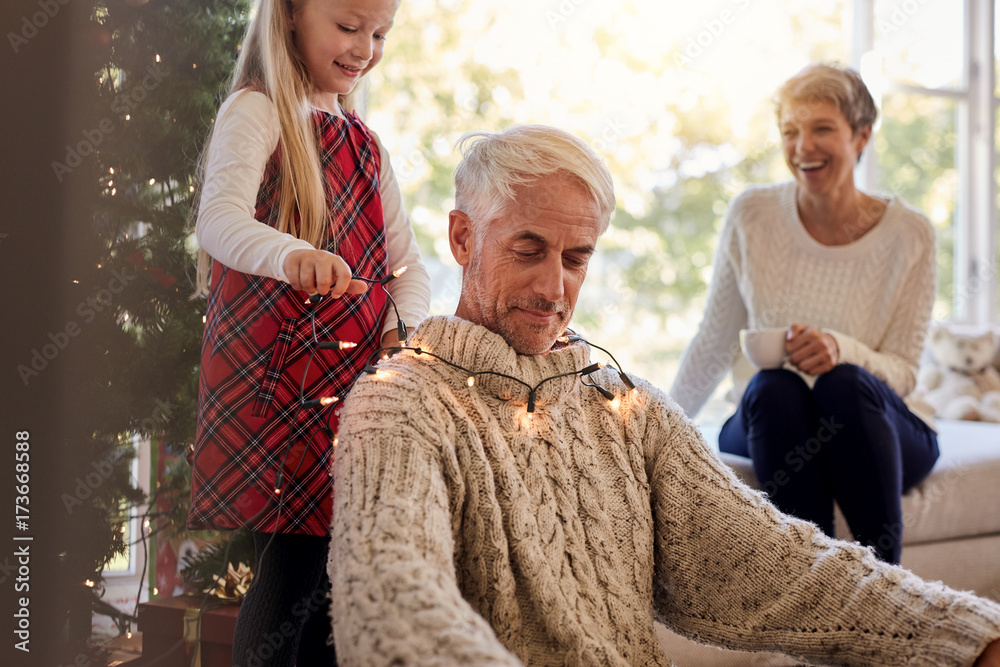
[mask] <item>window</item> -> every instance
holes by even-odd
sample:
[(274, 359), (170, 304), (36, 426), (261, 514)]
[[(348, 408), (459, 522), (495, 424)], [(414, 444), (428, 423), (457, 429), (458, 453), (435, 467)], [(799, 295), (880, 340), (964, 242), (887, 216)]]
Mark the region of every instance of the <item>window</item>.
[(934, 312), (935, 319), (951, 319), (972, 323), (992, 322), (996, 312), (995, 198), (994, 25), (994, 9), (989, 3), (928, 0), (901, 2), (877, 0), (872, 4), (871, 23), (858, 32), (870, 36), (868, 54), (876, 65), (871, 79), (875, 90), (882, 92), (882, 122), (875, 138), (875, 151), (864, 173), (864, 184), (899, 196), (928, 215), (938, 232), (939, 287)]
[(990, 322), (995, 311), (995, 185), (993, 149), (993, 7), (970, 0), (841, 0), (825, 3), (741, 0), (682, 3), (636, 0), (619, 2), (512, 0), (502, 3), (412, 1), (401, 4), (384, 63), (371, 74), (368, 121), (386, 143), (435, 282), (432, 314), (453, 312), (461, 280), (446, 243), (447, 213), (453, 205), (451, 175), (459, 157), (453, 146), (462, 132), (528, 122), (556, 125), (583, 137), (609, 163), (620, 206), (594, 260), (574, 323), (598, 343), (611, 348), (625, 367), (668, 387), (684, 349), (700, 322), (717, 236), (728, 201), (750, 184), (789, 179), (780, 153), (771, 97), (780, 84), (810, 61), (837, 61), (859, 67), (882, 104), (881, 122), (856, 178), (863, 188), (893, 192), (928, 215), (939, 231), (940, 288), (934, 317)]

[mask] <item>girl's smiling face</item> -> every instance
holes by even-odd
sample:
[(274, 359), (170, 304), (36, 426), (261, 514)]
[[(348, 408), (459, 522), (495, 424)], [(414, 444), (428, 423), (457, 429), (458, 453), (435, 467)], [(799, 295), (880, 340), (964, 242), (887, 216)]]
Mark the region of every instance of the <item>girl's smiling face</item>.
[(308, 70), (314, 93), (322, 99), (330, 95), (346, 95), (352, 91), (360, 79), (381, 60), (386, 36), (391, 27), (398, 4), (397, 0), (301, 0), (293, 4), (292, 15), (293, 40), (300, 56)]
[(838, 192), (847, 187), (854, 188), (853, 173), (856, 162), (870, 135), (870, 128), (862, 128), (855, 133), (835, 103), (826, 101), (794, 102), (785, 103), (779, 127), (782, 138), (786, 163), (801, 187), (811, 194), (825, 194)]

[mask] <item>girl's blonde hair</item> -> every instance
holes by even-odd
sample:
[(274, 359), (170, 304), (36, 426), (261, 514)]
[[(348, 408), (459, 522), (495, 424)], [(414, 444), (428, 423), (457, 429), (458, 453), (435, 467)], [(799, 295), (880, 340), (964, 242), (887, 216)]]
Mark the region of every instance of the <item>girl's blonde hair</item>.
[[(309, 98), (310, 84), (308, 71), (293, 42), (291, 16), (294, 5), (304, 0), (258, 0), (242, 43), (234, 73), (228, 87), (227, 96), (247, 88), (262, 91), (276, 107), (279, 123), (280, 172), (277, 229), (307, 241), (317, 248), (324, 247), (330, 225), (330, 217), (326, 202), (326, 193)], [(205, 250), (199, 250), (196, 296), (208, 295), (212, 259)], [(197, 168), (197, 185), (190, 220), (196, 220), (209, 147), (214, 136), (214, 127), (208, 137)], [(359, 111), (363, 92), (360, 82), (351, 94), (339, 97), (339, 102), (344, 111)], [(299, 213), (298, 229), (293, 224), (295, 210)]]

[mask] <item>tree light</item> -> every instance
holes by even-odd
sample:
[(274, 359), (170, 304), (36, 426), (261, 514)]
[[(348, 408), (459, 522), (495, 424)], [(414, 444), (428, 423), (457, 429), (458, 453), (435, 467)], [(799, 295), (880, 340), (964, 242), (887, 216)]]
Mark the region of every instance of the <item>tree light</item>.
[(475, 384), (475, 377), (471, 375), (470, 375), (467, 380), (467, 385), (472, 388)]

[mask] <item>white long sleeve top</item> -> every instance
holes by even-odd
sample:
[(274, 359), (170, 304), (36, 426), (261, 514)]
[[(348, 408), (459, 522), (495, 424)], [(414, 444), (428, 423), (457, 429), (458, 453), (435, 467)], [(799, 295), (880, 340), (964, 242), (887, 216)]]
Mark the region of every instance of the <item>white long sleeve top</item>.
[[(689, 415), (695, 416), (740, 356), (739, 337), (740, 328), (786, 327), (797, 321), (822, 329), (836, 338), (841, 362), (862, 366), (904, 398), (914, 389), (919, 359), (930, 320), (936, 286), (935, 234), (932, 225), (920, 212), (891, 196), (882, 219), (862, 237), (848, 245), (826, 246), (811, 237), (798, 217), (795, 182), (750, 188), (730, 203), (717, 248), (704, 318), (695, 337), (684, 354), (679, 372), (669, 393)], [(737, 402), (753, 371), (745, 364), (737, 364), (733, 375)]]
[[(196, 237), (201, 247), (222, 263), (243, 273), (265, 276), (288, 282), (282, 268), (284, 260), (290, 252), (300, 249), (315, 249), (309, 242), (278, 230), (254, 218), (257, 197), (268, 160), (277, 148), (280, 131), (276, 107), (265, 94), (244, 89), (228, 97), (221, 106), (217, 115), (214, 136), (209, 148), (196, 231)], [(381, 162), (379, 191), (384, 215), (388, 266), (391, 271), (405, 265), (408, 271), (386, 286), (398, 306), (400, 318), (409, 326), (418, 324), (428, 313), (431, 293), (429, 276), (422, 262), (410, 221), (403, 208), (399, 188), (390, 164), (390, 158), (375, 133), (369, 130), (379, 146)], [(395, 329), (395, 320), (388, 317), (382, 333)]]

